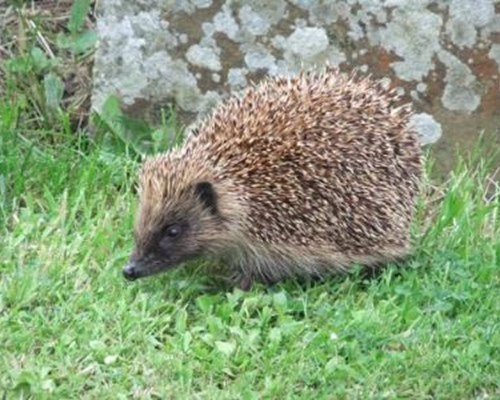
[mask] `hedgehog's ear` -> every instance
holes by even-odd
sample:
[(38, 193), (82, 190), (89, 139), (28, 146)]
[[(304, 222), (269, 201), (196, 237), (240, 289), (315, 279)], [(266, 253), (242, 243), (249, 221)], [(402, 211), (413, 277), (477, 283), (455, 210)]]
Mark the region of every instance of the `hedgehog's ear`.
[(204, 181), (196, 184), (195, 187), (195, 192), (198, 196), (205, 207), (209, 209), (211, 213), (215, 215), (218, 213), (217, 204), (217, 194), (213, 185), (210, 182)]

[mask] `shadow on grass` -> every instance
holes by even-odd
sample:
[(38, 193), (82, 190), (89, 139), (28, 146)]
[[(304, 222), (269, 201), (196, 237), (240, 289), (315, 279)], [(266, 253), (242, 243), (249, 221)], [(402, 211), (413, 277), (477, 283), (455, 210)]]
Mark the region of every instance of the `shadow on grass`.
[(254, 283), (249, 291), (244, 291), (231, 285), (224, 278), (224, 268), (209, 261), (203, 261), (188, 263), (171, 270), (133, 282), (127, 282), (127, 286), (136, 286), (137, 291), (154, 294), (160, 291), (165, 292), (165, 298), (171, 300), (176, 297), (181, 297), (187, 302), (195, 301), (199, 296), (210, 295), (219, 295), (224, 296), (229, 293), (240, 292), (252, 295), (259, 293), (274, 293), (283, 291), (293, 296), (300, 296), (309, 291), (337, 292), (341, 286), (348, 284), (352, 290), (365, 291), (369, 286), (398, 277), (406, 270), (412, 270), (416, 260), (420, 258), (421, 254), (415, 254), (397, 262), (390, 262), (371, 267), (358, 265), (353, 266), (349, 271), (340, 273), (333, 273), (320, 277), (302, 277), (298, 276), (286, 278), (281, 281), (271, 285), (266, 285), (258, 282)]

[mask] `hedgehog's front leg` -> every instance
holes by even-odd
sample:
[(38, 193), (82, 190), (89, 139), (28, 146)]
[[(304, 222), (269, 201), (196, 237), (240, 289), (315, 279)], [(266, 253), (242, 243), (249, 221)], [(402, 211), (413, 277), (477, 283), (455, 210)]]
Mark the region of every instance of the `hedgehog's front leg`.
[[(229, 268), (229, 275), (224, 278), (227, 283), (232, 287), (236, 287), (244, 291), (249, 291), (251, 288), (254, 282), (258, 282), (266, 286), (272, 286), (281, 281), (284, 276), (275, 269), (277, 268), (270, 268), (266, 265), (265, 268), (256, 268), (252, 265), (250, 260), (243, 261), (239, 260), (236, 262), (227, 262), (226, 264)], [(250, 265), (246, 263), (250, 261)]]
[(243, 291), (249, 291), (253, 284), (253, 279), (250, 275), (246, 273), (239, 267), (235, 267), (230, 270), (231, 272), (229, 276), (225, 278), (226, 282), (232, 287), (236, 287)]
[(215, 277), (222, 280), (228, 288), (238, 288), (244, 291), (249, 291), (253, 284), (254, 280), (250, 273), (242, 267), (239, 261), (236, 262), (230, 259), (221, 258), (220, 260), (224, 266), (223, 268), (216, 273)]

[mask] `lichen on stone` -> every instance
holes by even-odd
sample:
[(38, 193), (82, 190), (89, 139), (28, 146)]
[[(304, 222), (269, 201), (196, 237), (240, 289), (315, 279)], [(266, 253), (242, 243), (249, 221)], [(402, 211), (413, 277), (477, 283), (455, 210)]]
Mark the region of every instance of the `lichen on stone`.
[(325, 51), (329, 44), (328, 36), (323, 28), (309, 27), (304, 28), (298, 28), (288, 37), (286, 45), (289, 50), (300, 57), (307, 60), (313, 58), (323, 51)]
[(402, 79), (408, 81), (420, 81), (426, 76), (428, 72), (434, 68), (433, 58), (435, 54), (440, 48), (439, 36), (442, 23), (442, 17), (427, 10), (414, 7), (410, 9), (397, 9), (393, 11), (391, 21), (376, 34), (372, 33), (369, 37), (370, 42), (375, 45), (380, 45), (384, 48), (393, 52), (399, 56), (402, 60), (393, 62), (392, 66), (397, 76)]
[[(95, 59), (93, 107), (99, 111), (108, 95), (117, 95), (125, 106), (174, 102), (181, 113), (188, 112), (190, 117), (206, 112), (229, 90), (241, 90), (251, 81), (267, 76), (292, 74), (302, 69), (321, 69), (327, 63), (349, 70), (356, 69), (383, 78), (408, 100), (413, 100), (418, 112), (456, 112), (471, 113), (486, 110), (493, 114), (498, 107), (494, 104), (500, 71), (500, 45), (495, 40), (500, 32), (500, 15), (497, 0), (256, 0), (103, 0), (99, 3), (100, 15), (96, 26), (100, 42)], [(430, 122), (422, 116), (420, 122)]]
[(438, 141), (442, 134), (442, 128), (440, 124), (429, 114), (425, 113), (419, 113), (415, 114), (411, 117), (410, 124), (414, 130), (418, 133), (420, 139), (420, 143), (423, 145), (429, 144)]
[(271, 24), (265, 15), (256, 12), (247, 4), (242, 7), (239, 12), (239, 18), (241, 21), (242, 25), (247, 31), (253, 35), (265, 35), (270, 28)]
[(186, 57), (189, 62), (197, 67), (206, 68), (212, 71), (220, 71), (222, 68), (218, 54), (216, 49), (208, 47), (204, 47), (197, 44), (190, 46), (186, 54)]
[(449, 9), (449, 19), (447, 25), (447, 31), (452, 42), (459, 47), (473, 47), (477, 39), (477, 29), (486, 26), (494, 18), (495, 12), (493, 3), (488, 0), (452, 0)]
[(460, 111), (471, 112), (476, 110), (480, 103), (481, 99), (480, 95), (478, 91), (477, 79), (472, 73), (469, 67), (462, 62), (457, 57), (442, 49), (438, 54), (439, 58), (446, 66), (447, 71), (445, 78), (446, 85), (441, 99), (444, 106), (448, 109), (454, 111)]
[(229, 84), (232, 88), (242, 88), (246, 86), (247, 85), (247, 81), (246, 76), (247, 71), (246, 69), (238, 68), (231, 68), (228, 72), (228, 76), (227, 80)]
[(498, 71), (500, 72), (500, 44), (495, 44), (497, 43), (493, 44), (492, 44), (491, 48), (488, 54), (490, 58), (496, 62), (498, 67)]

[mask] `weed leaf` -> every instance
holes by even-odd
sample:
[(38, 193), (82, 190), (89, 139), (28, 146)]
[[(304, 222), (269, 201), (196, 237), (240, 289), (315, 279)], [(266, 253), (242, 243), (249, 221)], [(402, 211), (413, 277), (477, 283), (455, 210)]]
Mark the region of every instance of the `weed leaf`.
[(46, 68), (50, 66), (50, 62), (46, 55), (45, 54), (40, 48), (36, 47), (34, 47), (31, 51), (30, 53), (32, 61), (34, 66), (37, 71), (42, 71), (46, 69)]
[(94, 47), (97, 42), (97, 34), (95, 31), (87, 30), (81, 34), (76, 37), (71, 44), (72, 49), (75, 54), (80, 54), (84, 53), (90, 49)]
[(73, 34), (77, 33), (82, 27), (84, 25), (85, 21), (90, 5), (90, 0), (75, 0), (72, 5), (70, 19), (68, 23), (68, 27), (69, 31)]
[(57, 75), (53, 73), (48, 73), (44, 78), (44, 90), (46, 103), (49, 109), (57, 109), (59, 106), (63, 96), (64, 89), (64, 85), (61, 79)]

